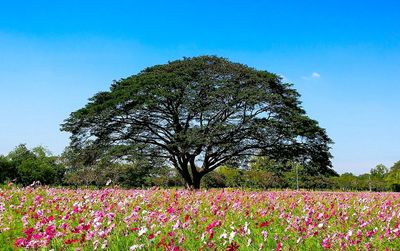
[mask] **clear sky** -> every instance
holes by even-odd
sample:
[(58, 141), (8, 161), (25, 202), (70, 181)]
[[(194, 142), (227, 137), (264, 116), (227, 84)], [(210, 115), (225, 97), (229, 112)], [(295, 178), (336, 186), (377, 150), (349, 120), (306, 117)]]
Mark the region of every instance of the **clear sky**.
[(59, 125), (70, 113), (86, 104), (89, 97), (100, 91), (107, 90), (112, 81), (137, 73), (145, 67), (188, 56), (207, 54), (217, 55), (261, 69), (280, 74), (301, 93), (303, 105), (309, 116), (319, 121), (335, 142), (332, 148), (334, 168), (340, 173), (350, 171), (356, 174), (367, 172), (379, 162), (390, 167), (400, 156), (400, 1), (394, 1), (232, 1), (136, 1), (1, 1), (0, 14), (0, 154), (6, 154), (21, 142), (31, 147), (42, 145), (58, 155), (68, 143), (68, 134), (59, 131)]

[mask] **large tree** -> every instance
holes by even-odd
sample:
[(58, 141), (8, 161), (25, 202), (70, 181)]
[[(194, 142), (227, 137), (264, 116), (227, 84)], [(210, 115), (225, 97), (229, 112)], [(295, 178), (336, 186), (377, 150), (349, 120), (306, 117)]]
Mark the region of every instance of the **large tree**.
[(331, 168), (329, 146), (332, 142), (315, 120), (309, 119), (300, 105), (298, 92), (292, 88), (291, 84), (283, 83), (280, 76), (264, 71), (258, 70), (214, 56), (200, 56), (171, 62), (167, 64), (150, 67), (133, 76), (114, 82), (109, 91), (97, 93), (85, 107), (74, 112), (70, 116), (62, 125), (62, 130), (71, 132), (71, 147), (78, 149), (90, 149), (96, 159), (97, 154), (115, 151), (117, 156), (129, 161), (138, 156), (167, 160), (181, 175), (189, 187), (199, 188), (201, 178), (221, 165), (231, 163), (242, 165), (252, 156), (267, 156), (278, 161), (297, 161), (307, 166), (313, 174), (336, 174)]

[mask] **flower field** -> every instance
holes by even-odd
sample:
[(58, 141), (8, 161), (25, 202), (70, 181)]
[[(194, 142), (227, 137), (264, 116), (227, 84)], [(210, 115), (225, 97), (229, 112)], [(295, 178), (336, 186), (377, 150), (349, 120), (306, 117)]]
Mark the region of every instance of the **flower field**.
[(271, 191), (259, 192), (228, 190), (188, 191), (184, 190), (124, 190), (114, 189), (94, 190), (43, 188), (18, 188), (12, 187), (0, 189), (0, 242), (1, 250), (172, 250), (364, 250), (400, 250), (400, 194), (392, 193), (368, 193)]

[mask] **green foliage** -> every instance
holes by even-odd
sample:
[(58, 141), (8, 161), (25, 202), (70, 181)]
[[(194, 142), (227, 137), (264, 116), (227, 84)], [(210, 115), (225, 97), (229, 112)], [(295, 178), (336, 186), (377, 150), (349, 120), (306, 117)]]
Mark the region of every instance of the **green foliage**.
[(387, 167), (382, 164), (378, 164), (375, 168), (371, 169), (370, 174), (371, 174), (371, 178), (376, 179), (382, 179), (388, 174), (389, 170)]
[(10, 161), (9, 158), (8, 158), (4, 156), (0, 156), (0, 183), (7, 182), (5, 181), (10, 181), (16, 178), (16, 174), (17, 172), (15, 164)]
[(333, 179), (338, 186), (337, 188), (343, 190), (354, 190), (359, 186), (358, 181), (356, 176), (351, 173), (344, 173), (338, 177), (336, 177)]
[(227, 185), (226, 176), (223, 174), (217, 171), (213, 172), (211, 172), (206, 175), (202, 180), (202, 186), (206, 188), (222, 188), (227, 187)]
[(44, 163), (35, 159), (28, 159), (24, 161), (17, 167), (17, 170), (19, 175), (20, 181), (23, 185), (27, 185), (31, 184), (35, 181), (39, 181), (43, 184), (50, 184), (54, 183), (54, 178), (56, 174), (55, 170), (49, 165), (46, 163)]
[(400, 192), (400, 161), (397, 161), (390, 169), (385, 178), (385, 180), (393, 191)]
[(290, 162), (279, 162), (268, 157), (262, 156), (260, 157), (256, 157), (251, 160), (249, 164), (249, 166), (250, 170), (255, 171), (263, 171), (272, 173), (277, 175), (281, 175), (285, 172), (289, 172), (292, 168)]
[(336, 177), (316, 176), (301, 176), (300, 179), (299, 187), (304, 189), (321, 190), (332, 190), (335, 186), (334, 180), (332, 179)]
[(221, 174), (225, 177), (225, 182), (226, 186), (231, 187), (238, 187), (242, 186), (245, 182), (243, 173), (246, 171), (236, 168), (226, 166), (222, 166), (218, 168), (217, 172)]
[(65, 170), (63, 166), (56, 156), (52, 156), (44, 147), (37, 147), (31, 150), (22, 144), (18, 146), (5, 157), (0, 157), (0, 161), (1, 173), (0, 171), (1, 182), (8, 180), (13, 180), (23, 185), (28, 185), (36, 181), (40, 182), (42, 184), (61, 184)]
[(396, 181), (396, 176), (394, 173), (390, 172), (388, 168), (381, 164), (379, 164), (371, 170), (370, 173), (367, 173), (356, 176), (351, 173), (344, 173), (338, 177), (332, 178), (333, 184), (333, 188), (344, 190), (351, 190), (360, 191), (364, 190), (377, 191), (386, 191), (393, 190), (394, 186), (393, 185)]
[(385, 179), (388, 184), (390, 185), (391, 189), (397, 192), (400, 192), (400, 169), (394, 168), (392, 168), (390, 172), (388, 174)]
[(183, 184), (180, 180), (176, 178), (176, 173), (170, 168), (164, 165), (159, 161), (155, 161), (149, 162), (148, 159), (136, 154), (136, 158), (122, 159), (117, 157), (121, 152), (126, 151), (127, 148), (116, 147), (109, 152), (98, 157), (94, 153), (91, 157), (89, 153), (93, 153), (94, 149), (85, 149), (84, 152), (71, 148), (66, 148), (62, 155), (62, 159), (67, 169), (65, 180), (67, 184), (79, 186), (95, 186), (116, 185), (124, 187), (139, 187), (160, 186), (165, 187), (174, 185), (178, 186)]
[(150, 184), (153, 186), (162, 187), (166, 188), (167, 187), (182, 187), (186, 184), (180, 175), (176, 170), (166, 166), (161, 167), (152, 169), (152, 171), (148, 179)]
[(246, 186), (253, 188), (267, 189), (272, 188), (284, 188), (288, 187), (288, 182), (283, 177), (271, 172), (260, 170), (251, 170), (251, 169), (246, 171), (244, 175), (245, 177), (246, 182)]
[(389, 183), (394, 184), (400, 184), (400, 170), (394, 169), (387, 175), (386, 179)]
[(400, 170), (400, 161), (397, 161), (390, 169), (390, 171)]

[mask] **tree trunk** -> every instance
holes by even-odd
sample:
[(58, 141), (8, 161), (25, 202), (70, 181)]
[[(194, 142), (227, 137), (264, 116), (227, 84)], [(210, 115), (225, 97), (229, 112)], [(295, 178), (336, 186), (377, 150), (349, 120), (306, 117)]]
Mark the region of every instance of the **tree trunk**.
[(201, 180), (202, 178), (202, 174), (198, 173), (194, 173), (192, 177), (188, 176), (182, 176), (184, 179), (186, 188), (191, 190), (195, 190), (200, 189)]
[(196, 168), (195, 164), (194, 159), (190, 161), (190, 170), (191, 172), (189, 174), (189, 167), (186, 163), (180, 166), (176, 166), (177, 170), (178, 170), (185, 182), (185, 185), (187, 189), (192, 189), (196, 190), (201, 188), (200, 187), (201, 180), (204, 174), (197, 171)]
[(192, 189), (193, 187), (193, 182), (190, 176), (191, 175), (182, 175), (183, 179), (184, 179), (185, 185), (187, 189)]
[(193, 189), (200, 189), (200, 185), (202, 176), (201, 175), (200, 173), (197, 173), (193, 174)]
[(197, 168), (195, 162), (195, 156), (194, 156), (189, 160), (192, 177), (192, 181), (193, 189), (198, 190), (196, 189), (200, 189), (200, 185), (201, 179), (203, 176), (203, 174), (197, 170)]
[(181, 164), (180, 167), (177, 163), (175, 166), (175, 167), (178, 171), (183, 179), (185, 183), (185, 187), (188, 189), (191, 189), (193, 187), (193, 183), (192, 178), (189, 173), (188, 170), (188, 165), (186, 164)]

